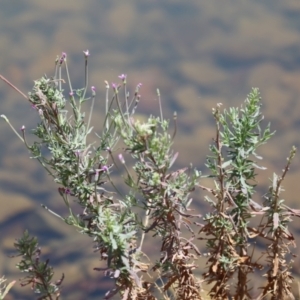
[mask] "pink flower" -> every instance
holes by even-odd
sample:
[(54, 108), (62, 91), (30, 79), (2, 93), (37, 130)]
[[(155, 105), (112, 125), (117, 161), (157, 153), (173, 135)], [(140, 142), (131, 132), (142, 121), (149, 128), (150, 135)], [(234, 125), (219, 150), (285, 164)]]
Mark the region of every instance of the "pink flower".
[(76, 157), (80, 157), (81, 151), (79, 150), (77, 150), (73, 153), (75, 153)]
[(125, 161), (122, 154), (119, 154), (118, 157), (122, 164), (125, 164)]
[(118, 76), (125, 84), (126, 80), (127, 74), (122, 74)]
[(105, 166), (103, 166), (101, 170), (105, 171), (103, 172), (108, 172), (108, 168), (105, 164)]
[(65, 188), (64, 192), (66, 193), (64, 194), (71, 194), (71, 192), (69, 188)]
[(66, 57), (67, 56), (65, 52), (62, 52), (62, 55), (59, 61), (60, 66), (64, 61), (65, 61)]
[(86, 58), (89, 56), (90, 56), (89, 50), (85, 50), (87, 51), (83, 51), (84, 54)]

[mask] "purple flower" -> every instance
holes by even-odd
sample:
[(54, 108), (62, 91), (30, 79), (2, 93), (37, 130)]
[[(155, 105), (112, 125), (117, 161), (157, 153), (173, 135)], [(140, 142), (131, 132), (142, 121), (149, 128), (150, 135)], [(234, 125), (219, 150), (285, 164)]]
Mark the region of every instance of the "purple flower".
[(76, 157), (80, 157), (80, 155), (81, 151), (79, 150), (77, 150), (73, 153), (75, 153)]
[(108, 172), (109, 169), (106, 165), (102, 167), (101, 170), (104, 172)]
[(116, 83), (113, 83), (111, 84), (113, 89), (116, 90), (117, 88), (117, 87)]
[(118, 76), (123, 82), (124, 84), (126, 81), (127, 74), (122, 74)]
[(94, 93), (96, 90), (97, 89), (93, 86), (92, 85), (91, 89)]
[(75, 95), (74, 94), (72, 90), (70, 93), (69, 91), (69, 94), (71, 97)]
[(119, 154), (118, 157), (122, 164), (125, 164), (125, 161), (122, 154)]
[(23, 125), (20, 130), (23, 131), (25, 131), (25, 126)]
[(63, 187), (59, 187), (58, 190), (61, 196), (64, 194), (71, 194), (71, 190), (68, 188)]
[(62, 55), (59, 61), (60, 66), (64, 61), (65, 61), (66, 57), (67, 56), (65, 52), (62, 52)]

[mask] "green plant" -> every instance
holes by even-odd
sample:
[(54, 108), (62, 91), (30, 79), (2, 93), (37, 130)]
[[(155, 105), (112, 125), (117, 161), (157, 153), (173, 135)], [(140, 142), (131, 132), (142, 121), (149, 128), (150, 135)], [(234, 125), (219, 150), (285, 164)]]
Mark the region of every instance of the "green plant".
[[(297, 215), (297, 211), (292, 211), (284, 205), (284, 201), (278, 197), (282, 190), (281, 186), (296, 150), (293, 146), (286, 166), (281, 176), (274, 175), (271, 186), (265, 197), (265, 201), (263, 206), (252, 200), (257, 185), (256, 176), (256, 169), (266, 169), (258, 165), (254, 159), (261, 160), (256, 151), (259, 146), (265, 143), (275, 133), (271, 133), (269, 125), (263, 132), (259, 126), (263, 118), (260, 111), (260, 99), (258, 89), (253, 89), (246, 99), (244, 107), (240, 108), (232, 108), (221, 113), (219, 107), (213, 111), (217, 126), (215, 142), (210, 148), (212, 154), (207, 160), (207, 166), (211, 171), (214, 181), (215, 189), (210, 189), (200, 186), (204, 189), (209, 191), (215, 199), (205, 197), (212, 207), (213, 211), (205, 216), (204, 220), (206, 224), (201, 228), (200, 232), (208, 236), (207, 241), (207, 248), (210, 254), (208, 261), (208, 271), (203, 275), (208, 283), (214, 283), (210, 293), (213, 299), (218, 298), (224, 299), (228, 297), (230, 279), (235, 279), (236, 287), (234, 294), (235, 299), (251, 299), (248, 275), (264, 268), (263, 259), (257, 260), (253, 258), (254, 243), (257, 236), (267, 240), (267, 248), (266, 255), (262, 257), (268, 262), (267, 282), (260, 297), (264, 297), (268, 294), (272, 294), (272, 299), (282, 299), (286, 296), (291, 297), (291, 287), (292, 277), (290, 272), (291, 264), (286, 264), (286, 255), (291, 252), (289, 246), (294, 245), (294, 239), (287, 228), (291, 215)], [(255, 216), (263, 215), (260, 224), (257, 229), (250, 220)], [(251, 244), (253, 248), (249, 248)]]
[(60, 293), (59, 287), (63, 281), (65, 275), (62, 275), (61, 279), (54, 283), (51, 281), (54, 274), (52, 267), (49, 266), (49, 260), (46, 260), (46, 262), (41, 262), (40, 258), (41, 254), (41, 250), (38, 246), (37, 239), (30, 237), (27, 231), (25, 231), (23, 237), (17, 240), (14, 245), (18, 253), (18, 255), (22, 257), (21, 262), (17, 264), (17, 267), (21, 272), (29, 274), (21, 281), (21, 286), (31, 285), (31, 289), (37, 294), (39, 294), (39, 300), (44, 299), (59, 299)]
[[(282, 190), (282, 184), (297, 149), (292, 149), (282, 176), (274, 175), (272, 182), (263, 204), (256, 203), (252, 198), (256, 188), (256, 169), (265, 169), (257, 165), (256, 160), (261, 159), (256, 152), (258, 147), (266, 142), (272, 135), (268, 125), (264, 131), (260, 128), (262, 120), (260, 97), (257, 89), (253, 89), (241, 108), (233, 108), (221, 112), (220, 105), (212, 111), (216, 122), (216, 137), (206, 164), (212, 174), (204, 176), (194, 167), (172, 170), (178, 154), (171, 149), (176, 133), (176, 113), (174, 117), (173, 133), (169, 128), (169, 121), (163, 118), (159, 90), (160, 117), (150, 116), (147, 121), (141, 122), (135, 114), (140, 98), (141, 83), (136, 88), (131, 99), (127, 90), (127, 77), (123, 74), (119, 76), (122, 84), (111, 84), (113, 95), (109, 98), (110, 85), (106, 82), (105, 116), (101, 132), (97, 133), (98, 140), (88, 144), (89, 136), (94, 130), (91, 121), (97, 90), (92, 86), (88, 99), (88, 62), (89, 52), (85, 50), (85, 88), (74, 90), (69, 76), (66, 53), (56, 59), (56, 70), (53, 78), (43, 77), (35, 81), (33, 89), (28, 97), (0, 75), (2, 79), (25, 97), (37, 111), (41, 120), (33, 132), (37, 139), (31, 146), (27, 143), (24, 126), (19, 135), (6, 117), (2, 115), (26, 146), (59, 186), (58, 191), (69, 212), (69, 216), (61, 216), (41, 205), (65, 223), (75, 227), (79, 232), (92, 237), (101, 260), (108, 262), (106, 269), (96, 268), (115, 280), (115, 288), (106, 294), (105, 299), (109, 299), (118, 293), (124, 299), (157, 299), (157, 293), (165, 299), (204, 299), (201, 293), (200, 279), (194, 275), (199, 266), (196, 260), (202, 255), (196, 244), (196, 239), (205, 240), (208, 254), (207, 270), (203, 275), (203, 282), (211, 284), (208, 293), (212, 299), (226, 299), (232, 296), (236, 299), (251, 299), (249, 275), (265, 267), (267, 279), (257, 299), (270, 295), (273, 300), (291, 296), (291, 265), (286, 263), (286, 255), (290, 253), (290, 246), (294, 244), (294, 239), (287, 229), (291, 216), (299, 216), (299, 212), (286, 206), (279, 196)], [(40, 250), (37, 246), (37, 241), (25, 232), (23, 237), (16, 242), (15, 247), (22, 259), (18, 266), (19, 270), (28, 272), (28, 276), (23, 279), (23, 284), (31, 283), (41, 299), (59, 299), (62, 279), (52, 283), (53, 271), (48, 265), (48, 260), (44, 263), (40, 261)], [(202, 218), (200, 214), (192, 214), (190, 207), (192, 200), (191, 195), (198, 187), (213, 195), (205, 198), (213, 210)], [(149, 261), (143, 248), (144, 238), (150, 235), (159, 237), (161, 243), (161, 258), (157, 261)], [(259, 237), (265, 240), (267, 248), (265, 255), (266, 266), (253, 257), (255, 250), (249, 247)], [(120, 170), (125, 170), (124, 181), (128, 189), (124, 193), (111, 178), (111, 174)], [(65, 66), (68, 85), (70, 91), (68, 97), (63, 91), (62, 66)], [(215, 188), (204, 187), (200, 180), (205, 177), (211, 178)], [(82, 110), (86, 100), (91, 102), (90, 114), (86, 117)], [(75, 214), (71, 199), (75, 199), (82, 210), (82, 214)], [(146, 280), (141, 274), (155, 272), (156, 279), (151, 282)], [(254, 225), (252, 220), (261, 216), (261, 221), (258, 227)], [(133, 163), (126, 163), (127, 158)]]

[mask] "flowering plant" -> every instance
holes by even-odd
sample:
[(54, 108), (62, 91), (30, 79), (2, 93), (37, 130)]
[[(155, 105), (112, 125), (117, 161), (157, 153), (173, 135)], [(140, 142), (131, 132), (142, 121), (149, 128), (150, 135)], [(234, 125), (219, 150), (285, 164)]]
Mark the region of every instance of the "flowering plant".
[[(141, 83), (137, 85), (131, 97), (127, 89), (127, 76), (123, 74), (119, 76), (121, 84), (106, 82), (105, 115), (101, 131), (96, 133), (98, 139), (93, 143), (88, 142), (90, 134), (95, 131), (92, 125), (92, 115), (97, 94), (94, 85), (88, 90), (88, 61), (90, 54), (88, 50), (84, 52), (85, 66), (85, 86), (81, 89), (74, 89), (71, 82), (65, 53), (56, 59), (55, 75), (50, 78), (44, 76), (35, 81), (32, 91), (26, 96), (2, 76), (4, 80), (28, 100), (40, 116), (40, 121), (32, 132), (38, 139), (31, 145), (27, 143), (25, 125), (21, 129), (21, 135), (17, 132), (6, 117), (2, 115), (31, 153), (58, 185), (58, 191), (69, 212), (68, 216), (62, 216), (42, 205), (47, 210), (66, 224), (73, 226), (81, 233), (91, 237), (101, 260), (106, 261), (106, 268), (95, 268), (114, 280), (116, 286), (105, 295), (106, 300), (118, 294), (124, 299), (203, 299), (201, 281), (210, 285), (205, 288), (211, 299), (226, 299), (232, 295), (236, 299), (249, 299), (251, 287), (250, 275), (265, 268), (266, 283), (261, 287), (262, 291), (257, 297), (261, 299), (270, 293), (275, 300), (291, 296), (291, 265), (286, 263), (286, 257), (294, 243), (294, 238), (288, 230), (288, 224), (292, 216), (299, 216), (299, 212), (286, 206), (279, 196), (282, 190), (282, 184), (296, 151), (292, 149), (282, 175), (273, 175), (272, 184), (266, 194), (264, 203), (260, 204), (252, 200), (256, 187), (256, 169), (265, 169), (256, 162), (262, 158), (257, 153), (257, 148), (266, 142), (273, 134), (268, 126), (263, 131), (260, 126), (263, 118), (260, 110), (261, 102), (258, 89), (253, 89), (242, 107), (221, 111), (220, 103), (212, 112), (216, 122), (216, 135), (210, 148), (211, 154), (206, 160), (210, 175), (204, 177), (196, 168), (190, 167), (175, 170), (174, 166), (178, 155), (172, 148), (177, 129), (175, 113), (173, 127), (163, 115), (159, 90), (158, 95), (160, 112), (159, 117), (150, 116), (146, 122), (135, 117), (140, 97)], [(22, 280), (22, 285), (31, 284), (33, 290), (40, 295), (38, 299), (60, 299), (63, 276), (53, 283), (53, 270), (48, 261), (42, 262), (40, 258), (41, 251), (36, 240), (25, 231), (24, 236), (16, 241), (15, 248), (22, 258), (17, 267), (28, 275)], [(211, 212), (203, 216), (191, 211), (192, 193), (201, 189), (212, 195), (205, 198), (211, 207)], [(161, 255), (159, 261), (148, 261), (143, 241), (150, 236), (159, 237)], [(198, 257), (205, 255), (199, 249), (196, 239), (206, 240), (207, 270), (201, 279), (194, 275), (199, 268)], [(255, 259), (253, 254), (254, 242), (259, 237), (266, 241), (265, 264)], [(123, 169), (126, 174), (123, 179), (128, 188), (124, 194), (110, 176)], [(215, 187), (203, 186), (201, 180), (205, 177), (211, 178)], [(86, 117), (82, 105), (90, 101), (90, 112)], [(72, 199), (81, 207), (81, 214), (75, 214)], [(251, 223), (255, 216), (263, 219), (258, 227)], [(151, 272), (152, 280), (145, 279), (143, 275)], [(67, 82), (69, 94), (64, 93), (63, 86)], [(66, 79), (61, 75), (64, 66)]]

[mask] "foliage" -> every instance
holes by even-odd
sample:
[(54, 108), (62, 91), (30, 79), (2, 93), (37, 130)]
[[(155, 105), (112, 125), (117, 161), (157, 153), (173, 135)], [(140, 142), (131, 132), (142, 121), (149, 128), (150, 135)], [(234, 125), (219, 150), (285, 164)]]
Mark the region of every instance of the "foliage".
[[(94, 268), (115, 280), (115, 287), (104, 296), (107, 300), (118, 294), (124, 299), (202, 299), (200, 280), (208, 285), (210, 299), (251, 299), (254, 295), (250, 293), (252, 286), (249, 276), (266, 269), (261, 275), (267, 279), (261, 287), (262, 291), (255, 299), (261, 299), (269, 295), (273, 299), (292, 297), (291, 288), (292, 278), (287, 258), (291, 252), (290, 247), (294, 246), (294, 238), (287, 228), (292, 216), (299, 216), (299, 212), (286, 206), (279, 196), (282, 190), (282, 184), (296, 151), (292, 149), (285, 168), (281, 175), (273, 175), (272, 183), (261, 204), (255, 202), (252, 197), (257, 189), (257, 169), (266, 170), (256, 162), (261, 159), (256, 150), (273, 135), (268, 124), (262, 131), (261, 101), (258, 89), (253, 89), (242, 107), (221, 111), (221, 103), (212, 111), (216, 122), (216, 134), (206, 163), (211, 175), (205, 176), (193, 167), (173, 170), (178, 153), (171, 149), (176, 133), (176, 113), (171, 135), (169, 120), (164, 119), (161, 107), (159, 90), (160, 117), (151, 116), (144, 123), (136, 117), (136, 110), (141, 97), (139, 93), (142, 84), (138, 84), (131, 99), (127, 87), (127, 77), (123, 74), (119, 76), (121, 84), (106, 84), (105, 115), (102, 129), (94, 143), (89, 143), (89, 137), (94, 131), (91, 122), (96, 94), (95, 86), (91, 88), (91, 97), (87, 98), (88, 88), (88, 62), (89, 52), (85, 50), (85, 88), (74, 90), (69, 76), (66, 53), (56, 59), (56, 70), (53, 78), (43, 77), (35, 81), (33, 89), (27, 97), (3, 77), (0, 77), (24, 96), (38, 113), (41, 120), (33, 132), (37, 139), (31, 146), (27, 142), (24, 126), (20, 136), (6, 117), (2, 115), (29, 150), (59, 186), (58, 191), (69, 212), (69, 216), (61, 216), (41, 205), (65, 223), (75, 227), (79, 232), (92, 238), (101, 260), (107, 261), (106, 268)], [(40, 294), (39, 299), (60, 299), (60, 288), (64, 275), (56, 283), (51, 282), (54, 274), (47, 259), (45, 263), (40, 260), (41, 251), (35, 238), (31, 238), (26, 230), (23, 237), (16, 241), (15, 247), (22, 260), (16, 267), (27, 274), (21, 285), (31, 284), (34, 291)], [(191, 213), (192, 194), (202, 189), (212, 195), (204, 197), (211, 207), (211, 212), (203, 216)], [(149, 235), (159, 237), (161, 257), (158, 261), (149, 261), (143, 247), (145, 237)], [(207, 269), (201, 280), (194, 275), (199, 268), (198, 258), (204, 254), (197, 247), (196, 239), (206, 240)], [(111, 180), (111, 174), (119, 172), (125, 170), (124, 182), (128, 186), (125, 193)], [(259, 260), (254, 258), (255, 242), (258, 238), (264, 239), (267, 247)], [(61, 76), (64, 65), (70, 92), (67, 96), (61, 86), (66, 82)], [(83, 103), (91, 102), (90, 114), (86, 117), (83, 111)], [(82, 210), (81, 214), (74, 214), (74, 206), (71, 200), (75, 200)], [(212, 179), (213, 188), (201, 184), (205, 177)], [(151, 283), (143, 275), (151, 272), (156, 276)], [(254, 221), (261, 217), (260, 225), (256, 226)], [(113, 92), (111, 100), (108, 93), (111, 87)]]
[(63, 281), (65, 275), (62, 275), (61, 279), (54, 283), (51, 281), (54, 274), (53, 268), (49, 266), (49, 261), (47, 258), (46, 262), (41, 262), (40, 259), (41, 254), (41, 250), (38, 246), (37, 239), (30, 237), (27, 231), (25, 231), (23, 237), (17, 240), (14, 245), (18, 253), (22, 258), (21, 262), (17, 264), (17, 267), (20, 271), (29, 274), (21, 281), (21, 286), (31, 285), (31, 289), (37, 294), (39, 294), (38, 300), (47, 299), (59, 299), (60, 293), (59, 287)]

